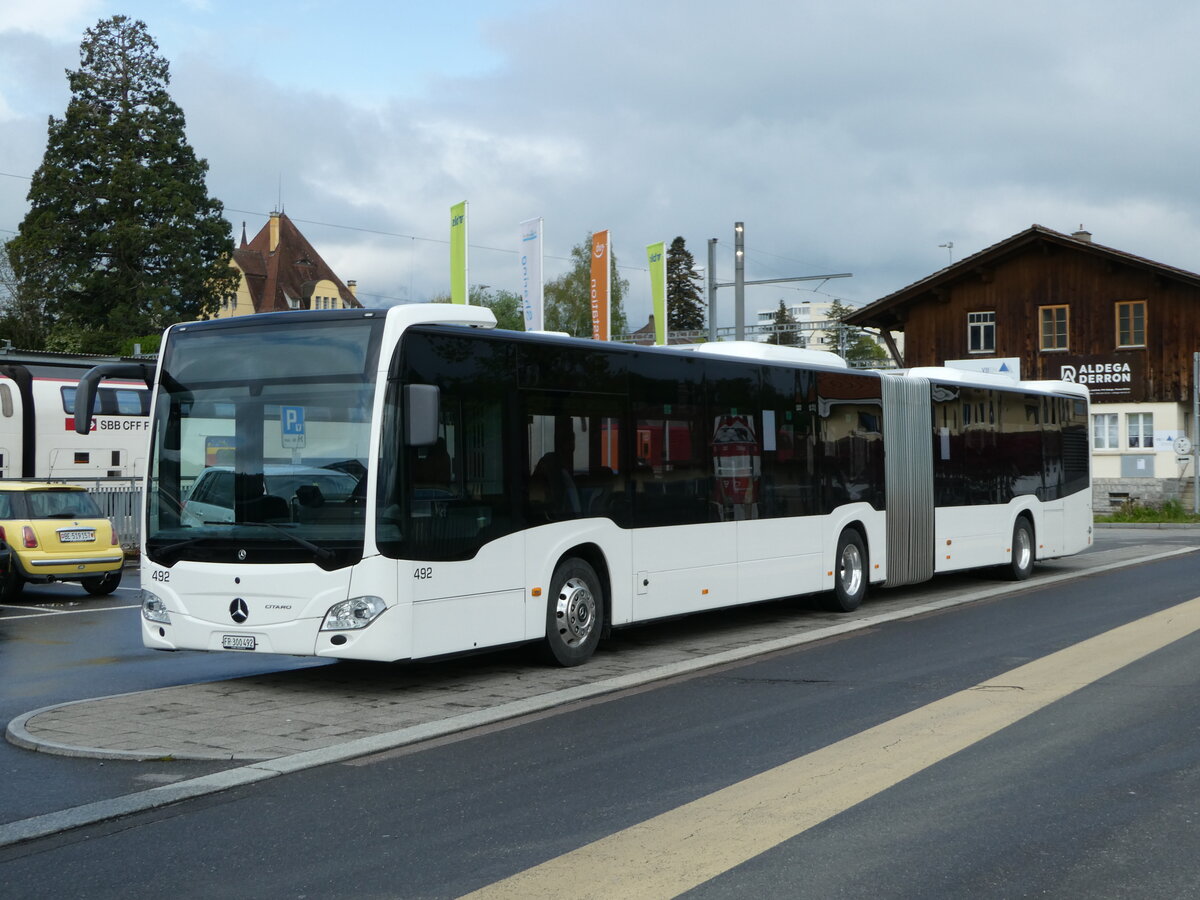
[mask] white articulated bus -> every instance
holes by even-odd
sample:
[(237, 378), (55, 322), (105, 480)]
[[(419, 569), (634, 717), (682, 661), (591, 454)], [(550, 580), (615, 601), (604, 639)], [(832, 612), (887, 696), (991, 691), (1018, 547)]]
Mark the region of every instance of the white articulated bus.
[[(830, 354), (739, 344), (654, 349), (496, 330), (489, 310), (425, 304), (380, 311), (298, 311), (171, 327), (165, 338), (156, 375), (142, 552), (142, 639), (151, 648), (223, 650), (391, 661), (429, 657), (527, 641), (542, 641), (550, 659), (567, 666), (584, 662), (610, 627), (708, 609), (825, 591), (833, 609), (854, 610), (871, 584), (903, 585), (969, 567), (1002, 566), (1016, 579), (1028, 576), (1036, 560), (1074, 553), (1091, 544), (1087, 389), (1067, 383), (1024, 383), (943, 368), (895, 374), (852, 371)], [(106, 376), (139, 374), (121, 366), (96, 369), (80, 389), (90, 391)]]
[(144, 382), (107, 383), (96, 393), (90, 430), (85, 434), (77, 433), (74, 420), (74, 404), (78, 381), (91, 368), (86, 365), (47, 364), (0, 362), (0, 478), (38, 478), (45, 479), (127, 477), (144, 475), (149, 421), (149, 392)]

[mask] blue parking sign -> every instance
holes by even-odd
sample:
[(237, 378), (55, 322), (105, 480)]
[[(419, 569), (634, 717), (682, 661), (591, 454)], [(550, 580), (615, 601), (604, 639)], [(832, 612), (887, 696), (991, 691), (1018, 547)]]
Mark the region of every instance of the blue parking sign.
[(305, 423), (304, 406), (280, 406), (280, 421), (282, 446), (286, 448), (303, 448), (305, 444)]

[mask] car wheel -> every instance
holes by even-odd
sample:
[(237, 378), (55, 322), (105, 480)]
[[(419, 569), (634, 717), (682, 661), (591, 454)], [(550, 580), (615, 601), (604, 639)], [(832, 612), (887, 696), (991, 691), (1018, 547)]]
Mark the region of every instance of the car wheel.
[(0, 577), (0, 599), (4, 602), (9, 602), (14, 601), (19, 598), (22, 592), (24, 584), (24, 580), (18, 572), (14, 570), (10, 570), (9, 572)]
[(94, 596), (105, 596), (114, 592), (120, 583), (122, 574), (120, 570), (100, 576), (82, 579), (81, 584), (88, 594)]

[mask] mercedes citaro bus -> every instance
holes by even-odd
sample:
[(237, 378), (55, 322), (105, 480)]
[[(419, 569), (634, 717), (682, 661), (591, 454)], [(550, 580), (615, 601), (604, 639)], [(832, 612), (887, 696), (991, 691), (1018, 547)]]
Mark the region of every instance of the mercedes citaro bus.
[[(389, 661), (423, 658), (521, 642), (541, 642), (549, 658), (563, 665), (582, 664), (612, 627), (704, 610), (820, 592), (837, 611), (857, 608), (870, 585), (900, 585), (967, 568), (999, 567), (1015, 578), (1027, 578), (1037, 560), (1079, 552), (1092, 541), (1087, 388), (934, 368), (895, 373), (850, 370), (833, 354), (742, 343), (650, 348), (495, 329), (492, 313), (480, 307), (424, 304), (382, 310), (296, 311), (174, 326), (166, 332), (157, 366), (98, 366), (80, 385), (86, 400), (104, 378), (143, 378), (153, 393), (142, 543), (142, 636), (149, 648), (270, 653)], [(190, 496), (199, 479), (225, 498), (215, 507)]]

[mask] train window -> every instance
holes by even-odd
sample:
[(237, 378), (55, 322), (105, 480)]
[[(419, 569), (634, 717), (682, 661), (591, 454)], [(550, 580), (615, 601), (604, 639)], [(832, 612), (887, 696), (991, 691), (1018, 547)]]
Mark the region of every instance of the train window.
[(147, 397), (147, 392), (131, 389), (113, 389), (113, 393), (118, 414), (123, 415), (144, 415), (147, 411), (143, 409), (143, 402)]
[[(99, 415), (124, 416), (148, 416), (150, 399), (148, 391), (131, 388), (100, 387), (97, 392), (96, 400), (93, 407), (93, 413)], [(76, 386), (63, 386), (61, 390), (64, 412), (74, 416)]]
[(0, 384), (0, 413), (6, 418), (12, 417), (14, 410), (11, 389), (8, 384)]

